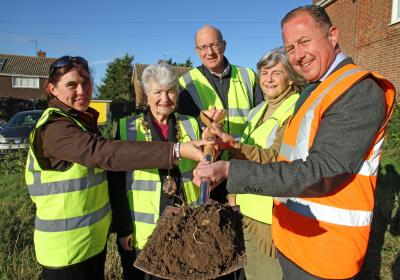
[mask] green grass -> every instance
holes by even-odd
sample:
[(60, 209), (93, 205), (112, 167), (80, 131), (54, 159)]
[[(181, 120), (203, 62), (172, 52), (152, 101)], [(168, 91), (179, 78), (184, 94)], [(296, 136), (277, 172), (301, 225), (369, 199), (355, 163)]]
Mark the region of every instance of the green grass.
[(40, 271), (35, 259), (33, 247), (32, 236), (34, 221), (34, 209), (26, 188), (22, 174), (10, 174), (0, 178), (0, 241), (0, 279), (38, 279)]

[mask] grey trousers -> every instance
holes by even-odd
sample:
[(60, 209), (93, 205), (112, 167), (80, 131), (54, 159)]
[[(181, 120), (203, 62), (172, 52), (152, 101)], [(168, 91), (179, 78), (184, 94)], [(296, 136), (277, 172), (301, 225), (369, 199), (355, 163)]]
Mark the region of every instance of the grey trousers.
[[(313, 275), (308, 273), (302, 269), (293, 262), (287, 258), (281, 253), (277, 250), (278, 257), (283, 273), (283, 279), (286, 280), (318, 280), (325, 279)], [(355, 279), (353, 278), (349, 278), (348, 280)]]

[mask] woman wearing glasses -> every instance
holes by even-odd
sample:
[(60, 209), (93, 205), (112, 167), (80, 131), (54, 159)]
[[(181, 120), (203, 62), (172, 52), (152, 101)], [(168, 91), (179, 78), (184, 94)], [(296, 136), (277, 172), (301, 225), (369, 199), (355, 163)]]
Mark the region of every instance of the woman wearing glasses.
[(202, 153), (197, 147), (203, 144), (202, 141), (182, 143), (111, 141), (101, 138), (97, 125), (98, 112), (89, 107), (92, 95), (92, 80), (87, 61), (80, 57), (64, 56), (54, 62), (50, 68), (46, 92), (49, 107), (43, 114), (32, 133), (26, 168), (26, 180), (31, 197), (36, 206), (36, 215), (34, 239), (37, 260), (43, 267), (43, 279), (104, 279), (104, 264), (106, 252), (106, 242), (111, 220), (107, 179), (105, 170), (122, 171), (149, 168), (169, 169), (176, 165), (180, 156), (197, 160), (201, 159)]
[[(299, 96), (300, 89), (305, 83), (304, 79), (293, 70), (283, 49), (278, 48), (272, 50), (263, 56), (257, 64), (259, 83), (266, 99), (249, 113), (244, 131), (240, 142), (236, 142), (232, 136), (224, 132), (214, 124), (213, 131), (218, 136), (217, 143), (220, 149), (229, 149), (233, 154), (233, 158), (238, 159), (255, 161), (261, 163), (265, 163), (277, 161), (284, 131), (289, 118), (292, 114)], [(273, 202), (272, 197), (247, 194), (229, 195), (228, 201), (232, 205), (239, 205), (241, 212), (244, 216), (243, 225), (247, 262), (244, 268), (247, 280), (267, 279), (282, 279), (282, 272), (276, 254), (275, 246), (272, 242), (271, 230)], [(203, 133), (207, 134), (208, 130)]]

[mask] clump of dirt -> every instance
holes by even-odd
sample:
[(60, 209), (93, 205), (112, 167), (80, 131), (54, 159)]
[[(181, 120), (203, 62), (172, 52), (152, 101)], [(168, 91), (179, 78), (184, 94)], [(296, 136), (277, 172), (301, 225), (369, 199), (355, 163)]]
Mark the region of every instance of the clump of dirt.
[(135, 266), (156, 276), (168, 279), (211, 279), (231, 272), (245, 264), (245, 250), (242, 226), (242, 215), (229, 206), (212, 201), (211, 203), (205, 206), (194, 208), (183, 207), (179, 213), (165, 216), (160, 218), (154, 231), (135, 262)]

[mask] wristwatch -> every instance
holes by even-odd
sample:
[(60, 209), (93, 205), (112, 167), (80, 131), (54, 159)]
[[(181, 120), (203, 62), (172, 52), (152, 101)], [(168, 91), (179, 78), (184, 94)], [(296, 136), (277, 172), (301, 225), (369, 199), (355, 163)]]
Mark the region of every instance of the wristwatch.
[(176, 144), (175, 142), (174, 149), (174, 159), (177, 161), (179, 161), (181, 157), (180, 152), (180, 144), (178, 141)]

